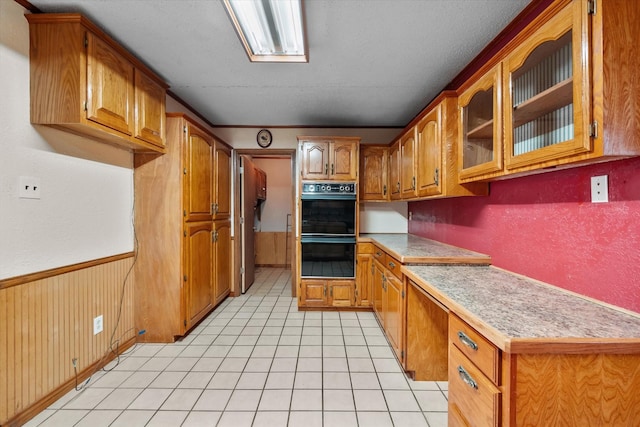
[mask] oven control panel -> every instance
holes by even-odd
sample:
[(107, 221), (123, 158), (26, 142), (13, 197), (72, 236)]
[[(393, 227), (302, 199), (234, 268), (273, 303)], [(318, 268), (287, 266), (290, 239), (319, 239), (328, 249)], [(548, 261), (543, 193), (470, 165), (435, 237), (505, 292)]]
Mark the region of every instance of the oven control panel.
[(302, 194), (351, 194), (355, 195), (356, 191), (356, 187), (355, 183), (314, 182), (313, 183), (307, 182), (309, 183), (303, 183), (302, 188)]

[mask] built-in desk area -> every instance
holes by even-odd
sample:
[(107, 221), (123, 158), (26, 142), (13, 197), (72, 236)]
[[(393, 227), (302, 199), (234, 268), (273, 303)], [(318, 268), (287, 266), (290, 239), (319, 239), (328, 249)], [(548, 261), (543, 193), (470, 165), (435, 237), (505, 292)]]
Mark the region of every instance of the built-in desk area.
[[(640, 316), (489, 265), (490, 257), (409, 235), (382, 235), (361, 235), (363, 243), (371, 243), (382, 256), (372, 255), (378, 264), (400, 262), (399, 274), (393, 271), (388, 275), (402, 281), (401, 318), (392, 318), (391, 324), (401, 322), (398, 357), (405, 370), (417, 380), (449, 380), (449, 425), (494, 426), (640, 426)], [(383, 315), (383, 328), (390, 325)], [(374, 312), (376, 307), (374, 279)], [(382, 287), (390, 288), (388, 280)]]
[[(460, 265), (488, 265), (491, 261), (489, 256), (409, 234), (360, 234), (357, 246), (357, 298), (361, 306), (372, 307), (377, 318), (386, 335), (387, 339), (404, 369), (413, 373), (422, 359), (422, 349), (413, 347), (422, 341), (407, 338), (415, 334), (414, 330), (408, 331), (408, 318), (414, 313), (420, 313), (420, 310), (408, 311), (408, 297), (407, 282), (401, 270), (403, 265), (413, 264)], [(418, 321), (411, 325), (426, 323)], [(446, 374), (442, 379), (446, 379)]]

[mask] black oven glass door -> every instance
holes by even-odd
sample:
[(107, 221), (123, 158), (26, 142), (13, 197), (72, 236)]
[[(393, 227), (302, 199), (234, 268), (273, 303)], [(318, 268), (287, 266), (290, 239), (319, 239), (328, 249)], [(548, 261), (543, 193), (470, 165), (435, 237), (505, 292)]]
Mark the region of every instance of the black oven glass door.
[(355, 238), (340, 238), (318, 237), (316, 238), (301, 236), (301, 277), (307, 278), (311, 277), (318, 278), (355, 278), (355, 261), (356, 245)]
[(356, 202), (355, 197), (347, 199), (343, 198), (302, 198), (301, 226), (301, 231), (302, 235), (329, 235), (336, 236), (340, 235), (355, 236), (356, 208)]

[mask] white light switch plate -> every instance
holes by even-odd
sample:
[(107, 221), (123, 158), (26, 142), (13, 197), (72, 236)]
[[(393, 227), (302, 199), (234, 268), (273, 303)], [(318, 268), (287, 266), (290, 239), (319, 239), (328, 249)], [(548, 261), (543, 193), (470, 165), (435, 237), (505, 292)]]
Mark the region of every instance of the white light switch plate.
[(595, 176), (591, 177), (591, 199), (592, 203), (605, 203), (609, 201), (608, 194), (608, 175), (603, 175), (601, 176)]

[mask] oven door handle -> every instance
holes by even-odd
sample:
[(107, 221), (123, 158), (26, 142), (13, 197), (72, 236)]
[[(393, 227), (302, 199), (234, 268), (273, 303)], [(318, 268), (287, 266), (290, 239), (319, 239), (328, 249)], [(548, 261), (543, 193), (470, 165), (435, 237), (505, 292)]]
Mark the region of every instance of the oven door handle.
[(355, 244), (356, 240), (355, 236), (307, 236), (301, 235), (301, 244), (308, 243), (327, 243), (350, 244)]

